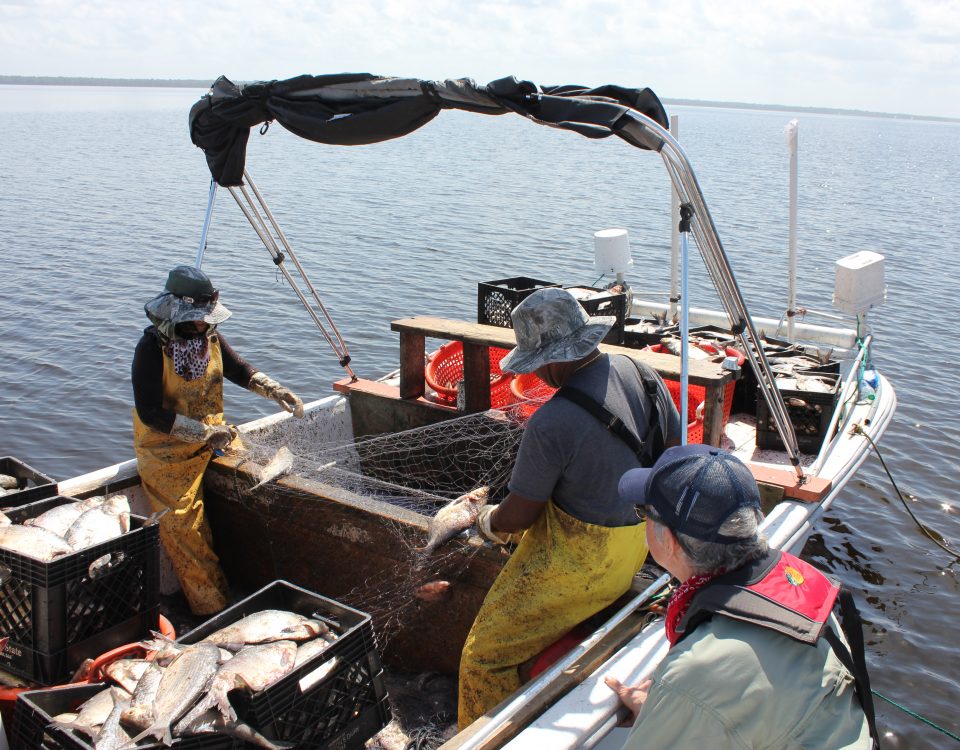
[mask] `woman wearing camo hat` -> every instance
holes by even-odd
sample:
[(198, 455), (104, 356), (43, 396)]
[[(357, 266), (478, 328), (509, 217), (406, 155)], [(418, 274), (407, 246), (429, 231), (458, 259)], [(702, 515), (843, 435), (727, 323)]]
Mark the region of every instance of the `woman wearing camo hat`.
[(152, 325), (145, 329), (135, 351), (132, 368), (134, 443), (143, 488), (155, 511), (170, 509), (160, 520), (160, 538), (171, 560), (191, 610), (198, 615), (214, 614), (227, 606), (229, 589), (212, 546), (211, 532), (204, 516), (202, 476), (214, 452), (224, 450), (236, 439), (237, 429), (225, 422), (223, 414), (223, 378), (274, 401), (299, 418), (303, 415), (302, 401), (294, 393), (241, 359), (215, 328), (232, 315), (219, 301), (219, 293), (202, 270), (182, 264), (170, 271), (164, 291), (144, 305), (145, 312)]

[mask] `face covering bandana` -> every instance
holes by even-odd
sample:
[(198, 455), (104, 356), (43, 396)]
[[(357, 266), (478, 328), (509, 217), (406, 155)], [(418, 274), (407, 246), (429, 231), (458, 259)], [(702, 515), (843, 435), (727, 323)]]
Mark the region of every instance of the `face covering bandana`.
[(205, 374), (210, 358), (210, 349), (208, 340), (206, 336), (192, 339), (171, 341), (166, 344), (166, 351), (173, 360), (175, 371), (179, 376), (188, 381), (194, 380)]

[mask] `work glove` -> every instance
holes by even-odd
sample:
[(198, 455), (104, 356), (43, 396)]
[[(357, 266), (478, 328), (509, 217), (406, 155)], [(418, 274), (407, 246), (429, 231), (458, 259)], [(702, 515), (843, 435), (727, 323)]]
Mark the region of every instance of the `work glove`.
[(499, 533), (492, 530), (491, 525), (491, 519), (493, 511), (499, 506), (493, 505), (484, 505), (479, 511), (476, 521), (476, 527), (481, 536), (494, 543), (502, 545), (507, 543), (512, 535), (507, 532)]
[(171, 436), (188, 443), (205, 444), (213, 450), (224, 450), (238, 434), (236, 427), (227, 424), (207, 425), (202, 422), (177, 414), (170, 432)]
[(275, 401), (286, 411), (291, 413), (298, 418), (304, 417), (303, 401), (289, 389), (285, 387), (262, 372), (255, 372), (248, 383), (248, 389), (264, 397)]

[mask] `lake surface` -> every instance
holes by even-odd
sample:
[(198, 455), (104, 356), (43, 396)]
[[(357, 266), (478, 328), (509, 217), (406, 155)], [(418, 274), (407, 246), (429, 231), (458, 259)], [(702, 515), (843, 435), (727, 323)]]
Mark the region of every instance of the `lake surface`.
[[(303, 142), (276, 126), (251, 138), (247, 165), (343, 333), (358, 376), (373, 378), (397, 367), (399, 343), (388, 321), (422, 313), (469, 319), (475, 315), (477, 282), (523, 275), (569, 284), (594, 284), (592, 232), (609, 227), (628, 227), (635, 266), (628, 278), (639, 296), (667, 295), (670, 233), (668, 182), (659, 157), (611, 139), (599, 142), (535, 125), (521, 118), (447, 112), (408, 138), (368, 147), (334, 148)], [(142, 305), (161, 290), (169, 267), (194, 261), (210, 182), (203, 155), (188, 140), (187, 113), (201, 90), (0, 86), (0, 225), (5, 263), (0, 271), (0, 455), (12, 455), (59, 480), (132, 457), (130, 360), (145, 321)], [(830, 312), (835, 260), (860, 249), (874, 249), (886, 255), (888, 302), (870, 315), (877, 366), (892, 380), (900, 401), (897, 417), (881, 443), (881, 454), (921, 521), (960, 546), (960, 509), (956, 487), (960, 467), (956, 309), (960, 288), (956, 266), (960, 231), (960, 124), (805, 114), (800, 116), (799, 301), (810, 310)], [(854, 591), (865, 618), (873, 688), (959, 734), (960, 662), (954, 640), (960, 600), (960, 565), (923, 536), (905, 512), (877, 458), (872, 455), (815, 531), (803, 555), (836, 575)], [(753, 314), (779, 317), (786, 299), (787, 155), (783, 130), (791, 114), (677, 106), (681, 136)], [(220, 190), (204, 264), (234, 316), (220, 329), (243, 356), (308, 399), (327, 396), (343, 370), (282, 279), (227, 192)], [(950, 739), (880, 701), (878, 717), (892, 747), (943, 747)], [(268, 402), (230, 385), (224, 389), (228, 419), (236, 423), (273, 411)], [(717, 304), (695, 253), (691, 304), (709, 308)]]

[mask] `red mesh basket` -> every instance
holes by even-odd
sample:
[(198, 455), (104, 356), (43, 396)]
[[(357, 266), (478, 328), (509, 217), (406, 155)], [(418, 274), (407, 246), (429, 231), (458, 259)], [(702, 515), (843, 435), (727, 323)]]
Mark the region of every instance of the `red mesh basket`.
[(558, 390), (548, 385), (533, 372), (517, 375), (512, 379), (510, 386), (513, 393), (519, 403), (517, 407), (517, 417), (522, 421), (527, 419), (546, 401)]
[[(457, 404), (457, 383), (463, 379), (464, 366), (462, 342), (452, 341), (441, 347), (430, 359), (425, 369), (425, 378), (428, 385), (436, 391), (438, 401), (450, 404)], [(513, 378), (512, 374), (501, 372), (500, 361), (511, 350), (495, 347), (489, 347), (490, 375), (490, 396), (491, 408), (501, 408), (513, 403), (514, 397), (510, 387), (510, 382)]]
[[(703, 386), (688, 384), (688, 412), (693, 419), (693, 409), (705, 400), (705, 390)], [(725, 387), (721, 432), (726, 425), (730, 415), (733, 402), (733, 395), (736, 383), (732, 379)], [(680, 409), (680, 382), (664, 379), (676, 406)], [(671, 354), (661, 343), (645, 347), (649, 350), (659, 353)], [(742, 364), (741, 357), (745, 360), (745, 356), (733, 348), (728, 348), (727, 355), (732, 356), (738, 356), (738, 361)], [(699, 439), (695, 441), (689, 436), (687, 442), (703, 442), (702, 420), (701, 418)], [(706, 351), (716, 352), (716, 349), (712, 348)]]

